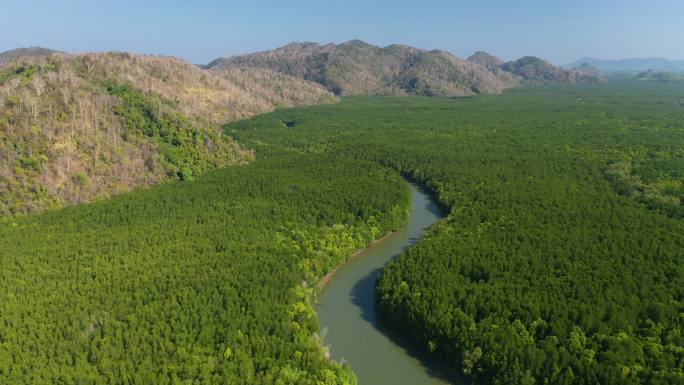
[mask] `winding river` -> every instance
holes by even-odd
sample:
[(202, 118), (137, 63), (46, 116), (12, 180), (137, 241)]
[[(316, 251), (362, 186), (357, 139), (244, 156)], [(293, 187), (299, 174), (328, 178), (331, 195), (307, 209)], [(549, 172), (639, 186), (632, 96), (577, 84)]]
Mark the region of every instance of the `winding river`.
[(329, 345), (332, 358), (350, 363), (359, 380), (359, 385), (427, 385), (464, 383), (458, 374), (451, 372), (447, 365), (426, 353), (424, 348), (417, 346), (397, 331), (385, 324), (376, 315), (374, 292), (377, 278), (384, 265), (422, 237), (426, 229), (441, 218), (442, 214), (435, 202), (417, 186), (412, 185), (412, 211), (409, 221), (404, 227), (360, 253), (337, 270), (319, 297), (318, 314), (325, 343)]

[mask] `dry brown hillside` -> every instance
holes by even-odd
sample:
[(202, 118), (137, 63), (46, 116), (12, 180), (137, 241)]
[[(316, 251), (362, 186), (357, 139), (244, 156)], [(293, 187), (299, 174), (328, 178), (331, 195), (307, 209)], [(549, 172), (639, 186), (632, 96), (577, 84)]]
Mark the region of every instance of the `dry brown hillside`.
[(212, 168), (247, 161), (253, 155), (222, 134), (219, 124), (271, 110), (276, 107), (332, 102), (335, 98), (320, 85), (262, 69), (229, 69), (222, 71), (208, 71), (179, 59), (169, 57), (132, 55), (124, 53), (94, 53), (75, 55), (54, 53), (40, 56), (20, 56), (0, 66), (0, 215), (41, 211), (47, 208), (91, 200), (172, 178), (189, 179)]
[(359, 40), (353, 40), (342, 44), (292, 43), (273, 50), (213, 60), (207, 67), (215, 69), (238, 68), (263, 68), (317, 82), (336, 94), (343, 95), (363, 94), (390, 95), (457, 96), (478, 94), (499, 93), (506, 89), (525, 84), (557, 83), (561, 84), (584, 83), (599, 83), (606, 80), (600, 77), (560, 68), (538, 58), (530, 57), (507, 63), (480, 50), (465, 61), (448, 52), (440, 50), (425, 50), (400, 44), (378, 47)]
[(498, 93), (519, 83), (519, 78), (509, 73), (493, 73), (481, 66), (456, 57), (448, 52), (437, 50), (429, 51), (403, 45), (396, 44), (385, 47), (378, 47), (356, 39), (342, 44), (292, 43), (274, 50), (227, 58), (219, 58), (207, 66), (217, 70), (231, 68), (264, 68), (320, 83), (332, 92), (342, 95), (365, 94), (396, 95), (455, 96), (471, 95), (478, 93)]

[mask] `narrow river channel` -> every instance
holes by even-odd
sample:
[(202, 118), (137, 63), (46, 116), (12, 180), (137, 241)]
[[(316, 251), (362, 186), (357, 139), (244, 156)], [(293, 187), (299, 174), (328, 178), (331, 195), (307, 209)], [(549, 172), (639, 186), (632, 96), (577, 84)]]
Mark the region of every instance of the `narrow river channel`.
[(325, 343), (330, 346), (332, 358), (350, 363), (359, 380), (359, 385), (416, 385), (459, 384), (464, 382), (442, 362), (425, 353), (425, 349), (417, 346), (381, 320), (376, 313), (374, 293), (377, 278), (384, 265), (421, 238), (428, 227), (443, 216), (435, 202), (417, 186), (412, 185), (412, 214), (407, 224), (398, 231), (359, 254), (338, 269), (320, 296), (317, 310), (322, 330), (325, 336)]

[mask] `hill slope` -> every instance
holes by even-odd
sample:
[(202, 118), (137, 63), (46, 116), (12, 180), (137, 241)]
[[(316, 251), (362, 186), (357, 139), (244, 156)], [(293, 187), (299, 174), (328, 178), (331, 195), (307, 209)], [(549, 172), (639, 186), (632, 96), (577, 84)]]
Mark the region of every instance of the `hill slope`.
[(515, 61), (505, 62), (497, 57), (482, 51), (479, 51), (469, 57), (468, 61), (482, 66), (493, 73), (507, 73), (517, 77), (523, 83), (531, 84), (550, 83), (568, 84), (589, 83), (601, 83), (606, 82), (602, 74), (596, 69), (588, 65), (584, 65), (568, 70), (555, 66), (548, 62), (536, 57), (528, 56)]
[(504, 61), (499, 58), (488, 53), (483, 51), (477, 51), (467, 59), (470, 62), (481, 65), (491, 72), (498, 72), (502, 71), (501, 68), (505, 63)]
[(40, 211), (50, 207), (86, 201), (172, 178), (188, 179), (211, 168), (246, 161), (252, 155), (222, 134), (217, 124), (271, 110), (275, 107), (328, 102), (334, 100), (333, 96), (319, 85), (261, 69), (229, 69), (221, 71), (207, 71), (177, 58), (133, 55), (122, 53), (98, 53), (78, 55), (55, 54), (25, 55), (15, 52), (13, 60), (0, 66), (0, 203), (0, 215)]
[(594, 74), (588, 74), (580, 71), (563, 69), (539, 58), (530, 56), (526, 56), (517, 60), (503, 64), (501, 68), (505, 71), (512, 73), (521, 77), (527, 83), (535, 84), (552, 83), (570, 84), (589, 83), (597, 83), (606, 82), (603, 78)]
[(341, 44), (293, 43), (274, 50), (229, 58), (218, 58), (206, 67), (213, 69), (256, 67), (268, 69), (320, 83), (332, 92), (342, 95), (359, 94), (449, 96), (459, 96), (480, 93), (497, 93), (518, 83), (515, 77), (506, 73), (492, 73), (482, 66), (458, 58), (447, 52), (438, 50), (428, 51), (402, 45), (392, 45), (382, 48), (358, 40), (354, 40)]

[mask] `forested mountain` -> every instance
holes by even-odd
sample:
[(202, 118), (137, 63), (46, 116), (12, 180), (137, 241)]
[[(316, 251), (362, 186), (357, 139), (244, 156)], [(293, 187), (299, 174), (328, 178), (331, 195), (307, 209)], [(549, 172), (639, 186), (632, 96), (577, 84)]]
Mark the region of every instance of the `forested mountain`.
[(548, 84), (552, 83), (567, 84), (594, 83), (604, 83), (605, 79), (600, 71), (588, 65), (579, 66), (570, 70), (563, 69), (541, 59), (531, 56), (522, 58), (516, 61), (506, 62), (494, 56), (482, 51), (478, 51), (466, 60), (483, 66), (493, 73), (508, 73), (514, 75), (522, 84)]
[[(631, 81), (607, 85), (567, 87), (545, 85), (513, 90), (502, 95), (467, 98), (349, 98), (336, 105), (278, 111), (226, 126), (230, 133), (244, 143), (268, 143), (306, 152), (331, 153), (356, 159), (370, 159), (425, 183), (451, 211), (426, 237), (385, 268), (377, 285), (377, 301), (385, 319), (467, 374), (475, 384), (575, 385), (684, 384), (684, 125), (684, 88), (681, 83)], [(284, 122), (297, 122), (291, 129)]]
[(524, 82), (534, 84), (546, 84), (551, 83), (570, 84), (593, 83), (601, 83), (606, 81), (603, 77), (579, 71), (563, 69), (541, 59), (532, 56), (528, 56), (520, 59), (503, 64), (501, 68), (505, 71), (509, 72), (521, 77)]
[(514, 75), (524, 84), (571, 84), (594, 83), (604, 83), (605, 79), (603, 75), (600, 71), (589, 65), (583, 65), (567, 70), (535, 57), (529, 56), (515, 61), (505, 62), (497, 57), (482, 51), (478, 51), (466, 60), (483, 66), (493, 73), (505, 72)]
[(470, 62), (478, 64), (493, 72), (501, 71), (501, 67), (506, 63), (499, 58), (488, 53), (483, 51), (478, 51), (466, 59)]
[(447, 52), (436, 50), (429, 51), (396, 44), (381, 48), (358, 40), (353, 40), (342, 44), (293, 43), (274, 50), (229, 58), (220, 58), (209, 64), (209, 68), (215, 69), (255, 67), (266, 68), (323, 84), (329, 90), (341, 95), (366, 94), (395, 95), (455, 96), (470, 95), (477, 93), (498, 93), (517, 84), (517, 78), (507, 73), (493, 73), (479, 65), (458, 58)]
[(56, 53), (43, 49), (28, 49), (2, 54), (12, 59), (0, 66), (0, 210), (0, 215), (40, 211), (46, 208), (86, 201), (172, 178), (189, 179), (211, 168), (250, 160), (252, 155), (221, 133), (217, 124), (272, 110), (276, 107), (331, 102), (335, 97), (317, 84), (262, 69), (248, 68), (231, 68), (219, 71), (207, 71), (177, 58), (117, 53), (99, 53), (72, 55)]

